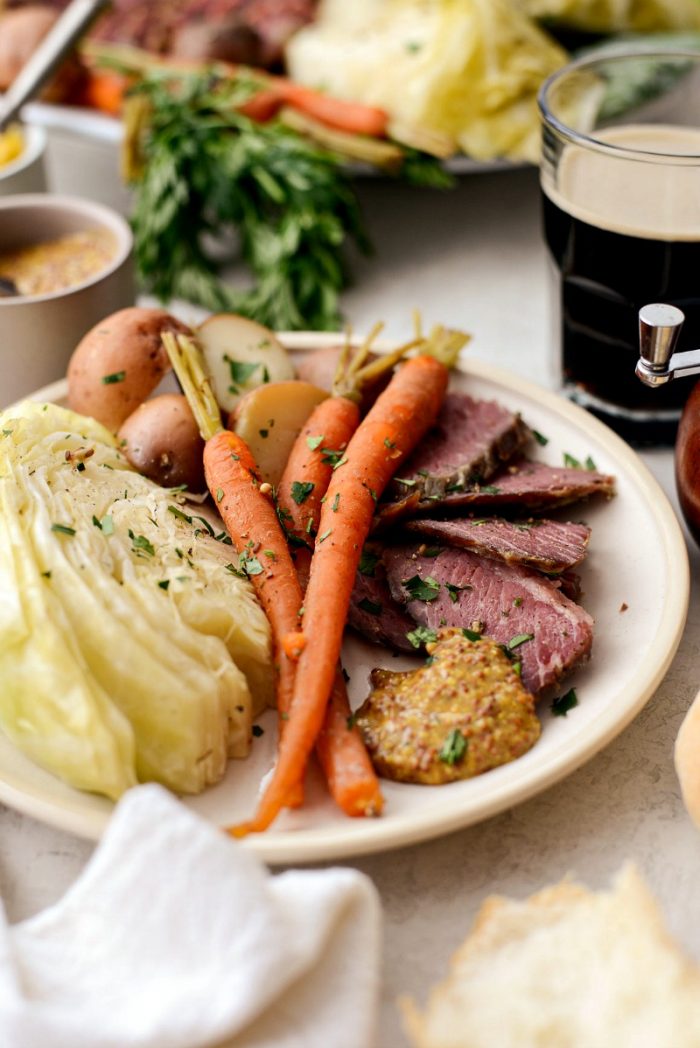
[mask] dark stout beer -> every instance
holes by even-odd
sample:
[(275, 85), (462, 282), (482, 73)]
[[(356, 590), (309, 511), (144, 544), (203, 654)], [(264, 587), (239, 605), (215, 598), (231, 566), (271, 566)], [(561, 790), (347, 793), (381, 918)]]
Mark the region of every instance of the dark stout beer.
[[(606, 156), (571, 145), (560, 160), (556, 188), (543, 179), (544, 230), (556, 273), (557, 322), (560, 326), (563, 382), (568, 393), (628, 439), (637, 442), (672, 442), (680, 411), (691, 387), (681, 380), (651, 391), (633, 374), (638, 354), (638, 309), (648, 302), (663, 301), (681, 307), (687, 318), (679, 349), (700, 348), (700, 166), (633, 161), (628, 158), (610, 161)], [(649, 125), (617, 128), (595, 133), (597, 138), (622, 148), (696, 155), (700, 153), (700, 132), (694, 129)]]

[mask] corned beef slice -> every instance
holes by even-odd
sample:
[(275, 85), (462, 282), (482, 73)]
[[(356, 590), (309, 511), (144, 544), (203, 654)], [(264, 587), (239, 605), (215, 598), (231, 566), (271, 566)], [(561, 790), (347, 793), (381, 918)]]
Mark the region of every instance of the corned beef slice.
[(358, 572), (348, 612), (348, 625), (370, 641), (399, 651), (416, 652), (407, 638), (407, 634), (415, 629), (415, 623), (406, 610), (405, 606), (394, 601), (389, 590), (383, 565), (379, 560), (371, 577)]
[[(390, 589), (394, 598), (405, 603), (410, 614), (418, 624), (437, 631), (442, 625), (472, 628), (480, 623), (484, 633), (510, 648), (514, 658), (521, 662), (523, 683), (535, 693), (551, 685), (591, 653), (593, 621), (589, 615), (565, 596), (555, 584), (528, 569), (481, 557), (467, 550), (446, 549), (436, 557), (424, 557), (417, 554), (418, 545), (413, 544), (386, 549), (383, 557)], [(434, 593), (434, 599), (411, 599), (416, 590), (415, 582), (407, 589), (405, 584), (416, 579), (432, 580), (439, 588), (429, 583), (427, 589)], [(427, 587), (420, 587), (425, 598)]]
[(475, 517), (448, 520), (418, 519), (407, 523), (406, 528), (440, 544), (469, 549), (484, 556), (532, 567), (545, 572), (554, 573), (563, 571), (579, 564), (585, 556), (591, 529), (581, 524), (541, 519), (510, 521), (498, 517), (480, 518)]
[(422, 498), (438, 496), (479, 479), (483, 481), (492, 475), (500, 466), (523, 448), (530, 438), (530, 430), (519, 416), (494, 401), (477, 400), (463, 393), (447, 393), (436, 424), (400, 471), (400, 479), (395, 478), (390, 490), (394, 496), (403, 496), (419, 491)]
[[(476, 486), (468, 490), (448, 493), (439, 503), (440, 509), (468, 506), (483, 508), (499, 508), (509, 506), (521, 510), (542, 510), (565, 505), (598, 494), (610, 497), (615, 493), (614, 478), (594, 471), (564, 467), (554, 467), (542, 463), (521, 459), (500, 470), (489, 479), (488, 485)], [(420, 503), (418, 509), (435, 511), (436, 503)]]

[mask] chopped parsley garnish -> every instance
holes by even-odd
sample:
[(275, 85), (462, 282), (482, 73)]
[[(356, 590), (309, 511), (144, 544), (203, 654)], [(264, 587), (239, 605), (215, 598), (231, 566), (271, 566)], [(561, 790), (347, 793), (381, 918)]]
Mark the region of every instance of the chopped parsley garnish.
[(126, 371), (123, 370), (118, 372), (113, 373), (102, 376), (101, 380), (102, 384), (108, 385), (122, 383), (125, 379)]
[(513, 606), (515, 607), (519, 607), (521, 606), (523, 602), (523, 598), (521, 597), (515, 597), (513, 601)]
[(224, 496), (224, 492), (222, 488), (217, 488), (216, 493), (216, 500), (217, 504), (221, 502), (223, 500)]
[(269, 435), (269, 430), (267, 429), (260, 429), (258, 434), (262, 437), (260, 438), (266, 439)]
[(410, 488), (415, 487), (418, 481), (408, 478), (403, 478), (395, 477), (394, 480), (398, 483)]
[(532, 434), (537, 443), (542, 446), (546, 446), (549, 442), (549, 438), (548, 438), (536, 430), (532, 429)]
[(143, 535), (136, 535), (130, 528), (128, 531), (128, 535), (132, 542), (132, 549), (140, 555), (153, 556), (155, 555), (155, 550), (151, 542)]
[(521, 676), (522, 668), (522, 664), (520, 660), (512, 662), (512, 668), (514, 672), (515, 672), (517, 676)]
[(254, 724), (252, 727), (252, 732), (253, 736), (257, 738), (262, 736), (264, 733), (264, 729), (260, 725)]
[(356, 724), (357, 720), (357, 713), (353, 713), (346, 718), (346, 725), (348, 730), (352, 731)]
[(508, 641), (507, 646), (508, 650), (512, 651), (534, 638), (534, 634), (530, 633), (522, 633), (524, 634), (519, 634), (513, 637)]
[(232, 385), (229, 390), (234, 394), (239, 392), (239, 387), (245, 383), (261, 365), (260, 362), (248, 363), (235, 360), (224, 354), (224, 360), (228, 363), (230, 372)]
[(452, 603), (457, 603), (459, 599), (459, 593), (466, 589), (471, 589), (471, 586), (464, 587), (448, 583), (446, 583), (445, 587)]
[(439, 753), (439, 759), (448, 765), (453, 766), (461, 761), (464, 757), (467, 751), (468, 741), (459, 729), (452, 729), (447, 736)]
[(430, 558), (434, 558), (438, 556), (442, 551), (440, 547), (427, 547), (420, 551), (419, 552), (422, 557)]
[(331, 535), (332, 531), (332, 529), (327, 529), (324, 533), (319, 536), (318, 541), (320, 543), (324, 541)]
[(343, 460), (343, 451), (339, 450), (336, 450), (325, 447), (321, 449), (322, 455), (322, 462), (331, 465), (335, 469)]
[(76, 471), (81, 472), (85, 471), (86, 467), (84, 462), (80, 461), (81, 462), (78, 462), (76, 466)]
[(369, 577), (374, 577), (376, 565), (377, 565), (381, 557), (366, 549), (362, 551), (358, 567), (360, 574)]
[(367, 598), (364, 598), (358, 602), (358, 607), (369, 614), (377, 616), (381, 615), (382, 611), (382, 605), (374, 602)]
[(571, 709), (575, 708), (578, 704), (578, 699), (575, 689), (572, 688), (563, 695), (554, 699), (551, 704), (550, 708), (554, 716), (566, 716)]
[(322, 434), (318, 436), (307, 436), (306, 441), (308, 448), (313, 451), (318, 449), (324, 438)]
[(52, 574), (50, 570), (46, 571), (41, 573), (43, 577), (47, 579), (50, 579)]
[(422, 644), (433, 643), (437, 641), (437, 632), (424, 626), (418, 626), (415, 630), (408, 632), (406, 636), (411, 645), (416, 649), (420, 648)]
[(580, 461), (573, 456), (567, 452), (563, 452), (563, 463), (565, 467), (581, 469), (581, 465)]
[(114, 532), (114, 528), (113, 519), (111, 515), (106, 515), (100, 520), (101, 527), (103, 534), (108, 535), (112, 535)]
[(170, 580), (165, 579), (167, 580), (162, 580), (157, 583), (158, 587), (166, 591), (168, 590), (170, 584)]
[(466, 628), (462, 628), (462, 633), (466, 639), (475, 642), (481, 640), (481, 634), (477, 631)]
[(419, 575), (415, 575), (410, 579), (403, 582), (403, 585), (409, 594), (411, 600), (420, 600), (425, 602), (429, 602), (434, 600), (438, 597), (440, 589), (440, 585), (436, 580), (429, 576), (422, 580)]
[(337, 512), (339, 507), (340, 497), (339, 491), (335, 496), (331, 508), (332, 512)]
[(193, 518), (185, 513), (180, 509), (173, 505), (168, 505), (168, 511), (172, 514), (178, 519), (182, 520), (188, 524), (192, 524)]
[(485, 494), (492, 495), (496, 495), (500, 494), (501, 488), (491, 485), (486, 485), (479, 488), (480, 493)]
[(244, 551), (239, 556), (239, 569), (248, 576), (255, 576), (263, 573), (264, 569), (258, 558), (250, 555)]
[(384, 438), (384, 444), (386, 448), (391, 450), (392, 449), (396, 448), (396, 443), (392, 441), (387, 437), (388, 438)]
[(596, 463), (590, 455), (588, 455), (584, 463), (586, 470), (591, 471), (596, 471), (597, 469)]
[(308, 497), (314, 489), (315, 485), (311, 482), (305, 482), (293, 481), (291, 487), (291, 496), (293, 500), (297, 505), (301, 505)]
[(63, 534), (69, 536), (73, 536), (77, 533), (74, 528), (67, 525), (57, 523), (51, 524), (51, 531), (55, 533)]

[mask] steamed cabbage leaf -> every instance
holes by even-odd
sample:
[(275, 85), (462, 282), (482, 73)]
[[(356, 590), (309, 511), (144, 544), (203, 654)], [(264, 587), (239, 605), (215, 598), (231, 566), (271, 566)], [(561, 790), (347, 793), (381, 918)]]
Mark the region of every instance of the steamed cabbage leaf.
[(247, 580), (236, 575), (231, 546), (203, 516), (194, 517), (178, 495), (161, 488), (133, 471), (110, 434), (95, 422), (55, 406), (25, 404), (0, 419), (0, 727), (29, 757), (75, 786), (116, 797), (137, 781), (156, 780), (178, 792), (193, 793), (222, 778), (228, 757), (244, 757), (249, 751), (253, 716), (273, 698), (269, 625)]
[(527, 14), (533, 17), (563, 24), (573, 28), (594, 32), (647, 31), (662, 30), (683, 30), (700, 28), (700, 3), (696, 0), (516, 0), (517, 5)]
[(351, 5), (342, 0), (325, 0), (314, 23), (295, 34), (286, 48), (287, 66), (293, 79), (340, 97), (382, 107), (389, 113), (394, 127), (418, 129), (453, 141), (454, 150), (482, 160), (502, 156), (537, 160), (539, 151), (539, 120), (535, 96), (543, 80), (568, 60), (565, 52), (509, 0), (361, 0)]

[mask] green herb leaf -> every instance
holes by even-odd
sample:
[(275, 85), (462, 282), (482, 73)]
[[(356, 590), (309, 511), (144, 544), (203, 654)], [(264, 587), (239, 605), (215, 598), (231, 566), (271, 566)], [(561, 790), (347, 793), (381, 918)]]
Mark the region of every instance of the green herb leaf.
[(484, 494), (492, 495), (496, 495), (500, 494), (501, 488), (491, 485), (484, 485), (479, 488), (479, 491)]
[(440, 589), (440, 585), (436, 580), (429, 576), (422, 580), (419, 575), (415, 575), (410, 579), (403, 582), (403, 586), (409, 594), (411, 600), (420, 600), (425, 602), (429, 602), (434, 600), (438, 597)]
[(575, 689), (572, 688), (563, 695), (553, 700), (550, 707), (553, 715), (558, 716), (566, 716), (571, 709), (575, 708), (578, 704), (578, 699)]
[(361, 574), (368, 577), (374, 577), (375, 573), (375, 569), (380, 559), (380, 557), (369, 550), (363, 549), (359, 562), (358, 569)]
[(254, 724), (252, 727), (252, 733), (254, 737), (258, 738), (264, 735), (264, 729), (260, 725)]
[(481, 640), (482, 636), (480, 632), (466, 628), (462, 628), (462, 633), (464, 637), (472, 642), (476, 642)]
[(236, 360), (225, 354), (224, 359), (229, 367), (230, 374), (233, 387), (232, 392), (237, 393), (240, 386), (244, 385), (260, 367), (260, 362), (250, 363)]
[(548, 438), (536, 430), (532, 429), (532, 434), (537, 443), (542, 446), (546, 446), (549, 442), (549, 438)]
[(382, 611), (382, 605), (374, 602), (367, 598), (364, 598), (358, 602), (358, 607), (369, 614), (377, 616), (381, 615)]
[(302, 505), (314, 489), (315, 485), (311, 482), (304, 482), (294, 481), (291, 485), (291, 496), (294, 502), (298, 505)]
[(51, 524), (51, 532), (57, 533), (69, 536), (73, 536), (76, 534), (76, 530), (70, 526), (57, 523)]
[(336, 493), (331, 507), (332, 512), (337, 512), (339, 507), (340, 497), (340, 493)]
[(121, 383), (125, 380), (126, 372), (123, 370), (118, 372), (113, 373), (102, 376), (101, 380), (102, 384), (108, 385)]
[(596, 471), (597, 469), (596, 463), (590, 455), (588, 455), (584, 463), (586, 470), (591, 471)]
[(448, 734), (438, 755), (440, 760), (449, 765), (452, 766), (462, 761), (467, 752), (468, 744), (467, 739), (459, 729), (453, 729)]
[(306, 441), (307, 445), (311, 451), (317, 450), (321, 444), (324, 438), (322, 434), (318, 436), (307, 436)]
[(167, 580), (162, 580), (157, 583), (158, 587), (166, 591), (168, 590), (170, 584), (170, 580), (165, 579)]
[(173, 505), (168, 505), (168, 511), (177, 518), (189, 524), (193, 524), (193, 518), (184, 512), (179, 508)]
[(508, 641), (507, 646), (508, 650), (511, 651), (515, 650), (523, 644), (534, 639), (534, 634), (530, 633), (523, 633), (515, 636)]
[(151, 556), (155, 556), (155, 550), (152, 544), (145, 535), (136, 535), (130, 528), (128, 531), (128, 535), (132, 542), (132, 546), (133, 550), (142, 555)]
[(424, 626), (419, 626), (406, 634), (407, 639), (414, 648), (419, 649), (424, 644), (437, 642), (437, 632)]
[(318, 541), (320, 543), (321, 543), (327, 539), (332, 533), (332, 529), (327, 529), (324, 533), (319, 536)]
[(581, 465), (580, 461), (573, 456), (567, 452), (563, 452), (563, 463), (565, 467), (571, 468), (575, 468), (580, 469)]

